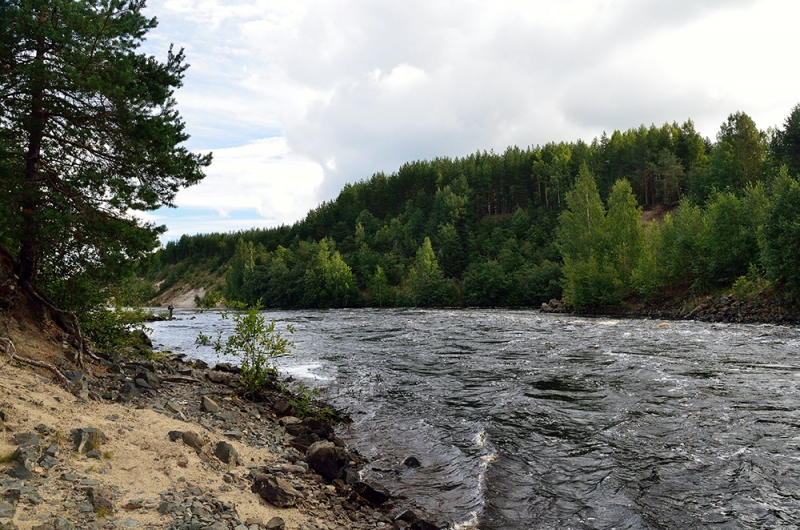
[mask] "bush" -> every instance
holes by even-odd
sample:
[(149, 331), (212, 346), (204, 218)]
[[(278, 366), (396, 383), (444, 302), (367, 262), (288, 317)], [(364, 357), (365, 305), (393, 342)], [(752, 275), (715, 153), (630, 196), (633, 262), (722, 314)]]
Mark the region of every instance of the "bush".
[[(269, 382), (278, 376), (273, 361), (276, 357), (287, 354), (294, 345), (282, 336), (276, 329), (276, 323), (273, 319), (268, 325), (265, 318), (259, 311), (260, 301), (254, 306), (249, 307), (246, 311), (238, 313), (221, 312), (222, 319), (231, 318), (235, 324), (234, 332), (223, 341), (222, 332), (214, 339), (203, 334), (198, 335), (197, 342), (203, 345), (211, 345), (218, 356), (228, 355), (241, 358), (241, 382), (247, 393), (253, 396), (259, 395)], [(293, 326), (287, 325), (286, 329), (290, 333), (294, 332)]]

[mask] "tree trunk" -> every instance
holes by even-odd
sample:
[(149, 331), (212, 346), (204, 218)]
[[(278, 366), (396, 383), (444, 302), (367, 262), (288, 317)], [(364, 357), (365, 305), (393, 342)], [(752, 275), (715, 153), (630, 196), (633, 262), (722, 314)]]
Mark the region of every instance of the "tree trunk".
[(22, 196), (22, 217), (20, 254), (15, 272), (22, 283), (31, 283), (37, 273), (38, 251), (38, 223), (35, 216), (40, 202), (40, 195), (38, 182), (41, 159), (41, 150), (46, 118), (44, 110), (44, 60), (45, 54), (44, 41), (40, 38), (37, 48), (36, 61), (39, 72), (32, 88), (31, 111), (31, 121), (25, 165), (25, 185)]

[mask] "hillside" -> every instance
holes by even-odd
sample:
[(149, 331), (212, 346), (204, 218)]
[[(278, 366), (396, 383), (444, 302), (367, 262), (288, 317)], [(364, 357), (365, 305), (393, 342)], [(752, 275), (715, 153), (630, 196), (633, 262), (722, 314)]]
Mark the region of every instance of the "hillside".
[(563, 298), (566, 306), (576, 310), (617, 311), (632, 306), (670, 303), (676, 295), (702, 296), (736, 288), (739, 298), (762, 294), (792, 303), (800, 293), (800, 283), (787, 256), (798, 254), (793, 246), (798, 172), (790, 155), (800, 119), (800, 107), (796, 107), (783, 127), (766, 136), (745, 113), (732, 113), (713, 142), (698, 135), (691, 121), (614, 132), (591, 142), (554, 143), (522, 149), (511, 147), (501, 154), (482, 151), (462, 158), (409, 162), (390, 175), (379, 173), (366, 180), (345, 187), (334, 201), (323, 203), (295, 225), (234, 233), (185, 236), (158, 251), (142, 270), (135, 288), (141, 300), (170, 303), (194, 288), (230, 300), (279, 308), (366, 306), (533, 306)]

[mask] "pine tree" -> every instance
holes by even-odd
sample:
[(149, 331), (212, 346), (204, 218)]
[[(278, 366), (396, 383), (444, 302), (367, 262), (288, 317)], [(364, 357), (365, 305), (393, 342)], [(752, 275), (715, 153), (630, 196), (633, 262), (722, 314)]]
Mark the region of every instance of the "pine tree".
[(95, 303), (103, 287), (123, 274), (134, 259), (147, 255), (156, 245), (161, 228), (139, 220), (130, 212), (151, 210), (164, 205), (171, 205), (178, 190), (203, 179), (202, 168), (210, 163), (210, 155), (194, 155), (181, 145), (188, 137), (171, 95), (181, 84), (185, 68), (183, 52), (169, 52), (165, 63), (136, 51), (146, 34), (157, 22), (142, 15), (145, 0), (6, 0), (0, 4), (0, 187), (4, 192), (0, 200), (0, 211), (7, 216), (0, 230), (0, 241), (16, 255), (16, 273), (21, 284), (31, 289), (38, 285), (62, 302), (77, 308)]

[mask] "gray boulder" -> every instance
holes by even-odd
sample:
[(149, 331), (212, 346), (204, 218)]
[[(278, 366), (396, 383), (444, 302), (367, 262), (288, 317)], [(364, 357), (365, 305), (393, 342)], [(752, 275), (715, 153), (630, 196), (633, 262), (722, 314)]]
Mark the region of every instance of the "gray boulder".
[(319, 441), (312, 444), (306, 451), (306, 461), (311, 468), (325, 478), (330, 481), (341, 477), (349, 461), (345, 450), (328, 441)]
[(265, 475), (257, 475), (251, 489), (255, 493), (261, 496), (263, 499), (277, 507), (290, 507), (295, 505), (297, 497), (300, 495), (288, 481), (276, 477)]

